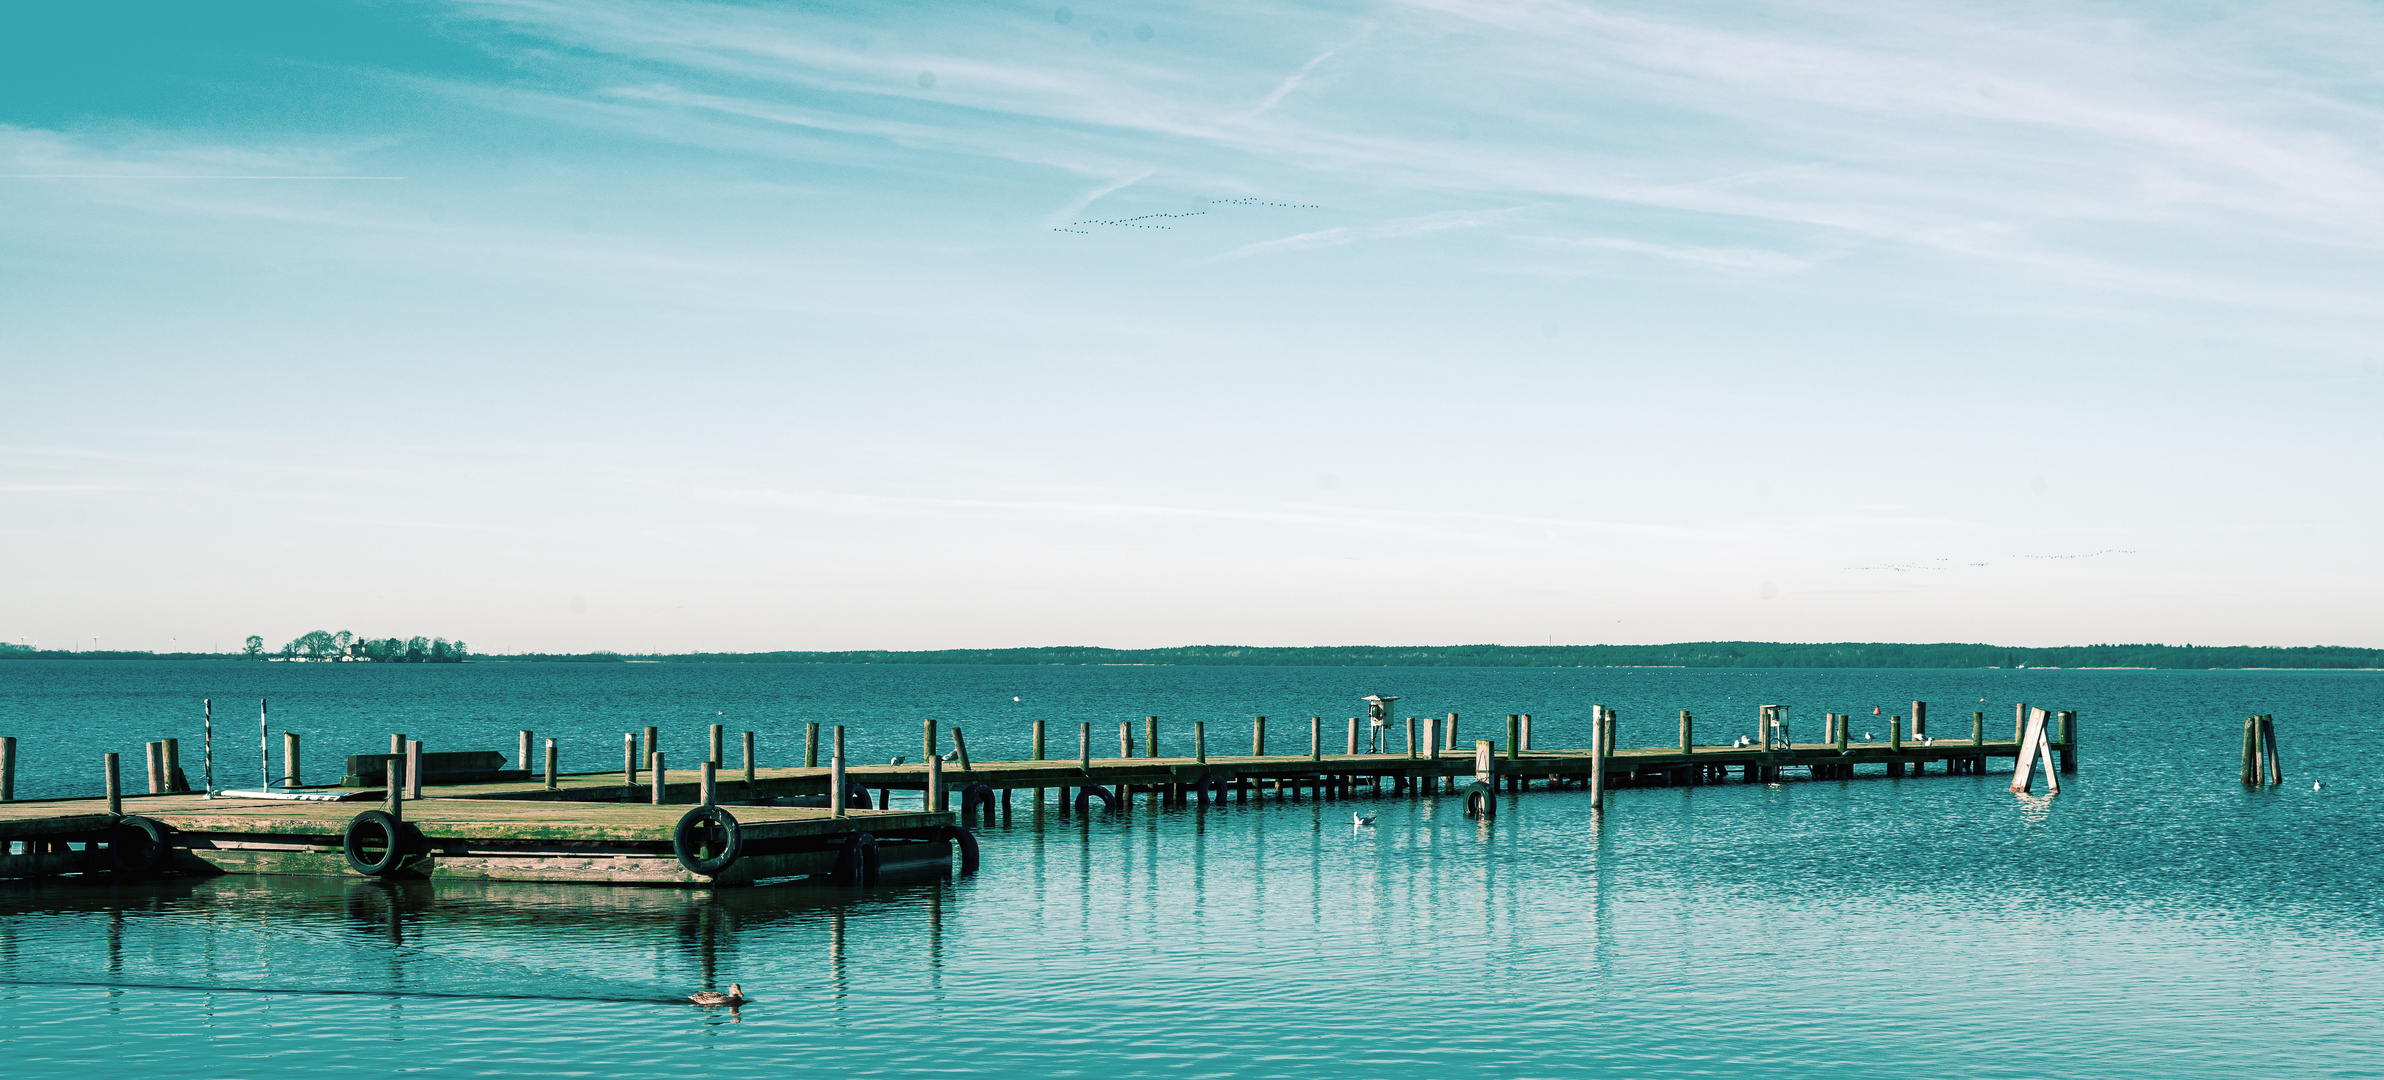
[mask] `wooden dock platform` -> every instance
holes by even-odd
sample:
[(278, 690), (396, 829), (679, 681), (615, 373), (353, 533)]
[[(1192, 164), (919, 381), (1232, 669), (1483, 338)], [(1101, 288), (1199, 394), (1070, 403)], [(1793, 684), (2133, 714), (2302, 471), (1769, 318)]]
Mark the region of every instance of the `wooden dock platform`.
[[(99, 798), (0, 803), (0, 878), (83, 873), (222, 873), (441, 878), (676, 886), (732, 886), (805, 876), (869, 882), (884, 868), (949, 869), (956, 851), (966, 873), (979, 856), (967, 823), (1011, 823), (1014, 793), (1028, 792), (1033, 819), (1133, 810), (1138, 797), (1157, 807), (1259, 799), (1464, 795), (1469, 812), (1495, 813), (1496, 795), (1584, 787), (1598, 806), (1605, 789), (1713, 783), (1852, 780), (1867, 766), (1886, 776), (1984, 773), (1992, 759), (2019, 759), (2024, 743), (1986, 739), (1975, 721), (1969, 738), (1849, 742), (1844, 718), (1832, 717), (1838, 741), (1803, 745), (1694, 745), (1683, 713), (1681, 746), (1595, 750), (1528, 750), (1528, 718), (1510, 717), (1505, 745), (1478, 739), (1464, 752), (1412, 738), (1405, 752), (1323, 754), (1313, 720), (1308, 754), (1211, 755), (1196, 723), (1193, 756), (1126, 756), (972, 762), (939, 757), (929, 728), (928, 763), (758, 768), (747, 735), (744, 767), (568, 774), (547, 773), (484, 771), (486, 782), (429, 784), (402, 800), (381, 788), (304, 788), (347, 801), (302, 801), (188, 793), (120, 796), (121, 813)], [(2042, 741), (2075, 769), (2075, 713), (2063, 713)], [(841, 774), (847, 810), (831, 810), (829, 794)], [(713, 729), (712, 754), (721, 754), (722, 732)], [(819, 744), (816, 726), (806, 741), (814, 758)], [(1264, 750), (1263, 719), (1252, 741)]]

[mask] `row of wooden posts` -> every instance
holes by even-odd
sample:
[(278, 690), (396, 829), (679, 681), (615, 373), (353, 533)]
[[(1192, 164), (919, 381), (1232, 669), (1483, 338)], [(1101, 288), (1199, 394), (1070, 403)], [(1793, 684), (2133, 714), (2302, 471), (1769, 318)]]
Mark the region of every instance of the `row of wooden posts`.
[(2244, 726), (2241, 771), (2241, 783), (2248, 788), (2262, 786), (2264, 773), (2268, 785), (2282, 784), (2283, 776), (2272, 715), (2261, 714), (2247, 717)]

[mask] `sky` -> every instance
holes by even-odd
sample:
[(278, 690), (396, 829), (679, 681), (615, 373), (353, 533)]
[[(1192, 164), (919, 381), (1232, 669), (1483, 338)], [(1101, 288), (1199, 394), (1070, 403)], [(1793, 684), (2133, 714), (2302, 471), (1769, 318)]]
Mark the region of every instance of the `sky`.
[(0, 9), (0, 638), (49, 648), (224, 649), (321, 630), (460, 638), (480, 652), (1787, 640), (2384, 645), (2384, 499), (2384, 11), (2366, 3), (864, 3), (90, 3)]

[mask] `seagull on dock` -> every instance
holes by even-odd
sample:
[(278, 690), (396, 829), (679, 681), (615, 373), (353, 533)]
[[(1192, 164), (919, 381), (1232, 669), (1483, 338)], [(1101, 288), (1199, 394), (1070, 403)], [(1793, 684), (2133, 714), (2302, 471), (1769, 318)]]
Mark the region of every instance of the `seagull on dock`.
[(688, 996), (690, 1001), (701, 1006), (712, 1007), (725, 1005), (733, 1008), (746, 1003), (748, 999), (742, 994), (740, 984), (733, 983), (727, 992), (700, 990)]
[(895, 766), (903, 765), (906, 761), (905, 756), (897, 755), (890, 760), (889, 764)]
[(940, 760), (948, 763), (957, 761), (960, 755), (958, 749), (940, 755)]
[(1353, 827), (1374, 827), (1376, 816), (1353, 813)]

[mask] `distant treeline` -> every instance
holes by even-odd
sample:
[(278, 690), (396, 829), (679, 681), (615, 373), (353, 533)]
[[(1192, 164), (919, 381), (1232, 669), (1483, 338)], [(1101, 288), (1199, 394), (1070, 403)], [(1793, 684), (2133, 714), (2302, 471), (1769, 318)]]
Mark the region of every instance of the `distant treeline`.
[(2289, 647), (2129, 644), (2023, 648), (1976, 644), (1702, 642), (1658, 645), (1517, 646), (1510, 645), (1286, 647), (1202, 646), (1150, 649), (1059, 647), (976, 650), (638, 654), (520, 654), (478, 658), (505, 661), (841, 664), (1120, 665), (1226, 666), (1837, 668), (2141, 668), (2186, 669), (2269, 668), (2334, 669), (2384, 668), (2384, 650), (2335, 646)]

